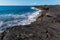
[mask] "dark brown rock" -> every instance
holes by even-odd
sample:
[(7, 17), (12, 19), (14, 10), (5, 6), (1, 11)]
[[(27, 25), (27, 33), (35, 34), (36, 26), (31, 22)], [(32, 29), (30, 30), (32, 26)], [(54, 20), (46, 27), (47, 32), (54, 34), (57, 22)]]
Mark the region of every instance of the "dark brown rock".
[(40, 19), (42, 19), (40, 17), (38, 18), (37, 19), (34, 23), (33, 21), (30, 25), (25, 25), (15, 26), (11, 28), (8, 28), (8, 29), (4, 31), (2, 36), (0, 35), (1, 36), (1, 40), (60, 40), (60, 11), (59, 13), (60, 9), (59, 10), (60, 6), (56, 7), (58, 6), (48, 6), (50, 7), (47, 6), (49, 9), (47, 12), (51, 14), (53, 16), (49, 16), (49, 15), (44, 17), (42, 22)]

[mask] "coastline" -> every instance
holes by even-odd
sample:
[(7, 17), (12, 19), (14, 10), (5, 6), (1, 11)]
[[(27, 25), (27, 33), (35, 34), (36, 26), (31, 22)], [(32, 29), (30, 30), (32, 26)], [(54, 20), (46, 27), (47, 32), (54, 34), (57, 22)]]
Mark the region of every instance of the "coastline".
[[(60, 5), (56, 6), (57, 5), (53, 6), (55, 5), (51, 6), (52, 5), (49, 6), (50, 5), (43, 6), (45, 5), (41, 6), (37, 6), (38, 9), (42, 8), (43, 10), (43, 8), (47, 8), (48, 7), (50, 9), (46, 12), (49, 14), (48, 16), (46, 15), (43, 20), (44, 21), (41, 21), (41, 17), (37, 18), (36, 21), (31, 23), (32, 24), (26, 25), (14, 26), (14, 27), (6, 29), (2, 34), (1, 32), (0, 39), (1, 40), (60, 40)], [(39, 7), (40, 7), (41, 8), (39, 8)]]

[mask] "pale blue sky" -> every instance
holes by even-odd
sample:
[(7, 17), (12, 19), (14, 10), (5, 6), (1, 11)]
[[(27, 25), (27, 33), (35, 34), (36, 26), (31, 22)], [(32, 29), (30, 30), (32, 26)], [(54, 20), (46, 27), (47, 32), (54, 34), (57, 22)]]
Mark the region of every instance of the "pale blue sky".
[(42, 5), (47, 4), (49, 5), (50, 4), (54, 5), (52, 4), (56, 5), (54, 4), (60, 4), (60, 0), (0, 0), (0, 5), (41, 5), (44, 4)]

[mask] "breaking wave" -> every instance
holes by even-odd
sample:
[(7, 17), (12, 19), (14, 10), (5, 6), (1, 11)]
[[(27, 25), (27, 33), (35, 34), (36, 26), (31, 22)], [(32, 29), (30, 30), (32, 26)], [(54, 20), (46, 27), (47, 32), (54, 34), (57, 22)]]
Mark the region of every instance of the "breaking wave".
[(1, 14), (0, 17), (0, 31), (3, 31), (7, 28), (12, 27), (16, 25), (25, 25), (32, 24), (30, 23), (36, 21), (36, 18), (41, 15), (39, 13), (40, 11), (41, 10), (31, 13), (21, 14), (23, 15), (15, 14)]

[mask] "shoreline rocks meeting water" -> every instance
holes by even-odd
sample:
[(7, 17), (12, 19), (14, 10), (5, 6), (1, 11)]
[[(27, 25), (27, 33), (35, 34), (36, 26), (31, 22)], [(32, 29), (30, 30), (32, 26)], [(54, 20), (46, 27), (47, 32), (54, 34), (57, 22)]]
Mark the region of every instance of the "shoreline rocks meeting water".
[[(48, 14), (47, 16), (45, 13), (44, 17), (45, 16), (42, 20), (41, 22), (41, 18), (43, 17), (39, 16), (36, 20), (37, 21), (30, 23), (32, 24), (26, 25), (15, 26), (7, 29), (3, 32), (1, 33), (0, 34), (0, 40), (60, 40), (60, 5), (43, 5), (39, 6), (33, 6), (39, 9), (42, 8), (41, 11), (42, 9), (45, 10), (46, 10), (47, 7), (47, 9), (46, 13)], [(43, 11), (41, 13), (43, 12), (44, 13), (46, 12)]]

